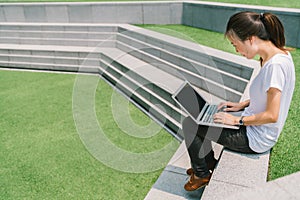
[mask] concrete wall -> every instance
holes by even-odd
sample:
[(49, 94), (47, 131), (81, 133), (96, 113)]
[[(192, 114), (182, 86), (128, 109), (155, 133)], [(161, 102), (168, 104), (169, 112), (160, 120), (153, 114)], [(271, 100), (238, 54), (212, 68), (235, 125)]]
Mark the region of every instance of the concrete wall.
[(151, 2), (88, 2), (66, 3), (4, 3), (0, 4), (0, 22), (32, 22), (87, 23), (119, 23), (142, 24), (182, 24), (220, 32), (224, 32), (227, 21), (230, 16), (236, 12), (243, 10), (252, 10), (258, 12), (264, 12), (269, 11), (279, 16), (285, 27), (286, 31), (287, 45), (296, 47), (300, 47), (300, 9), (291, 9), (256, 6), (230, 4), (196, 1), (157, 1)]
[(265, 12), (271, 12), (275, 14), (279, 17), (283, 24), (285, 28), (286, 40), (287, 45), (296, 47), (300, 47), (300, 9), (277, 8), (273, 7), (255, 6), (244, 5), (228, 4), (221, 3), (203, 2), (185, 2), (183, 5), (183, 11), (182, 24), (191, 26), (210, 30), (224, 33), (226, 26), (228, 20), (231, 15), (237, 12), (242, 11), (248, 10), (253, 11), (260, 13)]
[(101, 2), (103, 3), (95, 2), (80, 2), (76, 3), (6, 3), (0, 4), (0, 22), (40, 22), (83, 23), (120, 23), (143, 24), (181, 24), (182, 14), (182, 2)]

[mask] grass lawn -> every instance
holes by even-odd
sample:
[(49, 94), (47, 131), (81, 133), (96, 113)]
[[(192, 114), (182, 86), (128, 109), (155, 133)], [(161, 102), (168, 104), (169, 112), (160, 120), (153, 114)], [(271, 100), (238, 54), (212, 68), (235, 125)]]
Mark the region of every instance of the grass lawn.
[(288, 0), (284, 1), (280, 0), (208, 0), (211, 2), (217, 2), (232, 3), (241, 4), (258, 5), (267, 6), (278, 7), (295, 8), (300, 8), (300, 1), (296, 0)]
[[(38, 73), (0, 70), (0, 190), (0, 199), (108, 199), (143, 199), (160, 174), (162, 169), (146, 173), (129, 173), (116, 170), (101, 163), (88, 152), (80, 139), (75, 127), (72, 110), (72, 99), (73, 87), (76, 75), (62, 74)], [(128, 151), (137, 152), (150, 152), (161, 148), (175, 139), (162, 129), (153, 137), (144, 139), (130, 136), (124, 133), (114, 122), (111, 110), (111, 100), (112, 88), (100, 79), (96, 92), (96, 112), (98, 119), (105, 118), (105, 123), (102, 127), (107, 137), (117, 146)], [(150, 119), (129, 103), (130, 116), (137, 124), (144, 125), (150, 124)], [(167, 159), (161, 164), (166, 166)]]
[[(300, 116), (300, 102), (297, 100), (300, 99), (300, 81), (298, 81), (300, 78), (300, 49), (294, 49), (296, 50), (291, 52), (293, 57), (296, 69), (296, 82), (294, 94), (290, 109), (288, 118), (283, 131), (280, 137), (278, 142), (273, 149), (271, 154), (270, 163), (269, 176), (269, 180), (271, 180), (290, 174), (294, 172), (300, 171), (300, 139), (299, 135), (300, 131), (300, 125), (297, 121)], [(224, 39), (223, 34), (204, 30), (196, 28), (180, 25), (143, 25), (142, 27), (167, 34), (198, 43), (228, 52), (237, 54), (234, 49), (228, 40)]]

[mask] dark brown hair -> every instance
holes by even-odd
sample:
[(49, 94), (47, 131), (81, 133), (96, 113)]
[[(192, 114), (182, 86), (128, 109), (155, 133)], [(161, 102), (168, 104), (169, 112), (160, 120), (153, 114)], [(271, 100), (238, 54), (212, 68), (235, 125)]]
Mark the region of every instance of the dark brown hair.
[(263, 13), (259, 14), (254, 12), (247, 11), (237, 13), (230, 17), (229, 21), (228, 21), (226, 30), (225, 35), (227, 37), (238, 37), (242, 42), (248, 39), (252, 36), (256, 36), (263, 40), (270, 41), (278, 48), (284, 51), (291, 50), (285, 47), (285, 41), (284, 28), (281, 22), (275, 14), (269, 13)]

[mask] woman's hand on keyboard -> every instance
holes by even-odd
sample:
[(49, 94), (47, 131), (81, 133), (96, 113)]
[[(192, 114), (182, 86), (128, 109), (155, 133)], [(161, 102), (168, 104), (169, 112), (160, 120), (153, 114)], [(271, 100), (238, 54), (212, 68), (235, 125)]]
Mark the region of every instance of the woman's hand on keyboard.
[(218, 106), (218, 110), (220, 110), (224, 112), (234, 112), (242, 110), (244, 108), (240, 103), (230, 102), (221, 102)]
[(214, 122), (216, 123), (220, 123), (230, 125), (238, 125), (239, 123), (239, 121), (240, 117), (234, 116), (228, 113), (223, 112), (219, 112), (214, 115)]

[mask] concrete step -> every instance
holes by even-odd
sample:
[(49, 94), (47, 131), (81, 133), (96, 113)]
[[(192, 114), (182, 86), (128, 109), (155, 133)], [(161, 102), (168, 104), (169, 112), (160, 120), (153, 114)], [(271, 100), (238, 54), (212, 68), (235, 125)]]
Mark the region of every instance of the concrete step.
[(257, 63), (252, 61), (245, 60), (244, 58), (218, 50), (187, 41), (146, 29), (129, 26), (127, 25), (119, 28), (119, 32), (131, 38), (133, 38), (139, 41), (146, 42), (147, 44), (155, 46), (156, 48), (160, 48), (173, 53), (198, 62), (207, 65), (218, 66), (218, 69), (248, 80), (252, 77), (253, 72), (253, 68), (257, 68)]
[(24, 45), (22, 44), (31, 45), (50, 45), (77, 46), (98, 47), (115, 47), (115, 40), (105, 39), (99, 40), (101, 39), (78, 39), (70, 38), (72, 39), (64, 38), (40, 38), (28, 37), (24, 38), (14, 37), (1, 37), (0, 39), (0, 43), (5, 44), (15, 44)]
[(117, 32), (119, 27), (115, 25), (117, 24), (107, 24), (87, 23), (37, 23), (39, 22), (33, 23), (18, 23), (0, 22), (0, 30), (11, 30), (32, 31), (72, 31), (79, 32), (77, 31), (84, 32)]
[[(184, 184), (188, 181), (189, 177), (186, 173), (186, 169), (190, 168), (190, 160), (185, 143), (184, 141), (183, 141), (167, 165), (148, 193), (144, 199), (147, 200), (176, 200), (200, 200), (203, 192), (204, 188), (192, 192), (188, 192), (184, 190)], [(213, 142), (212, 146), (215, 153), (215, 159), (219, 159), (222, 152), (223, 148), (222, 146)]]
[(210, 79), (195, 73), (189, 70), (173, 64), (167, 61), (152, 55), (146, 52), (144, 52), (139, 49), (130, 46), (124, 43), (117, 41), (117, 47), (130, 54), (146, 62), (151, 63), (160, 69), (167, 72), (172, 75), (178, 77), (183, 80), (189, 80), (193, 84), (205, 91), (209, 93), (222, 99), (229, 99), (233, 101), (239, 101), (242, 95), (243, 94), (231, 88), (225, 86)]
[[(146, 88), (135, 80), (126, 74), (110, 65), (104, 61), (99, 69), (99, 74), (105, 78), (118, 88), (124, 95), (131, 99), (139, 105), (145, 112), (156, 120), (166, 128), (171, 130), (175, 137), (182, 141), (183, 137), (181, 128), (181, 124), (177, 121), (170, 115), (166, 113), (162, 107), (157, 105), (151, 101), (154, 97), (159, 99), (159, 96), (154, 93)], [(140, 91), (137, 91), (137, 87)], [(144, 94), (141, 91), (144, 90)], [(148, 97), (152, 95), (152, 98)], [(148, 95), (144, 95), (145, 93)]]
[(146, 63), (124, 52), (117, 49), (106, 51), (102, 51), (101, 63), (106, 67), (108, 71), (113, 70), (118, 73), (120, 81), (123, 81), (123, 79), (129, 79), (136, 84), (132, 88), (139, 92), (148, 98), (154, 104), (162, 106), (162, 107), (168, 115), (171, 115), (176, 121), (181, 122), (183, 116), (186, 116), (174, 101), (171, 96), (174, 92), (183, 82), (183, 81), (155, 67), (148, 63)]
[(5, 44), (0, 44), (0, 54), (19, 55), (45, 56), (51, 56), (62, 57), (75, 58), (75, 59), (79, 58), (81, 59), (90, 58), (100, 59), (100, 54), (103, 49), (104, 48), (98, 47), (79, 47), (79, 46), (75, 48), (73, 46), (69, 46), (47, 45), (27, 45)]
[(49, 56), (38, 55), (14, 54), (0, 54), (0, 61), (18, 62), (37, 63), (57, 64), (69, 65), (88, 66), (92, 66), (99, 67), (100, 61), (99, 63), (99, 59), (95, 58), (83, 58), (69, 57)]
[(107, 39), (114, 40), (117, 33), (115, 32), (97, 32), (69, 31), (46, 31), (42, 30), (38, 31), (18, 30), (1, 30), (0, 28), (0, 37), (4, 37), (23, 38), (66, 38), (71, 39), (69, 38), (78, 39), (102, 39), (100, 40)]
[(141, 50), (142, 51), (150, 54), (163, 60), (167, 61), (184, 69), (186, 69), (194, 73), (202, 76), (240, 92), (243, 92), (248, 83), (248, 80), (227, 72), (219, 69), (215, 66), (210, 66), (188, 58), (181, 56), (183, 55), (176, 54), (159, 47), (157, 47), (148, 43), (134, 39), (125, 35), (119, 34), (117, 36), (117, 40), (122, 42), (126, 44)]
[(82, 65), (98, 67), (99, 65), (100, 54), (103, 49), (99, 48), (89, 47), (88, 48), (84, 47), (76, 47), (76, 48), (68, 46), (60, 46), (28, 45), (8, 45), (0, 44), (0, 60), (3, 61), (33, 63), (59, 64), (68, 65), (78, 65), (78, 66)]
[(246, 154), (234, 152), (227, 149), (224, 149), (218, 163), (218, 167), (214, 171), (208, 186), (205, 189), (201, 199), (204, 200), (215, 200), (224, 199), (228, 197), (234, 197), (234, 194), (248, 190), (246, 189), (254, 188), (266, 183), (267, 179), (269, 162), (270, 151), (260, 154)]
[(76, 48), (68, 46), (27, 45), (8, 45), (0, 44), (0, 66), (7, 67), (27, 69), (32, 68), (32, 69), (53, 70), (64, 71), (77, 72), (96, 73), (98, 72), (101, 47), (96, 49), (92, 47), (76, 47)]
[(0, 61), (0, 66), (5, 68), (9, 67), (9, 68), (28, 69), (40, 70), (57, 71), (72, 72), (91, 73), (98, 73), (99, 71), (99, 67), (91, 66), (74, 65), (56, 64), (41, 63), (23, 62), (4, 61)]
[(164, 98), (170, 102), (174, 102), (170, 96), (177, 90), (183, 81), (177, 77), (163, 71), (152, 65), (137, 58), (118, 49), (114, 49), (113, 51), (109, 50), (110, 51), (103, 51), (101, 59), (113, 64), (117, 67), (116, 63), (120, 64), (121, 70), (125, 70), (128, 73), (133, 73), (138, 76), (143, 78), (143, 80), (140, 80), (144, 85), (153, 84), (157, 86), (153, 90), (158, 93)]
[(0, 43), (7, 44), (21, 44), (44, 45), (53, 45), (76, 46), (82, 46), (115, 47), (115, 36), (117, 33), (117, 27), (112, 25), (98, 25), (69, 24), (55, 24), (35, 23), (37, 24), (29, 23), (20, 24), (12, 23), (0, 23)]

